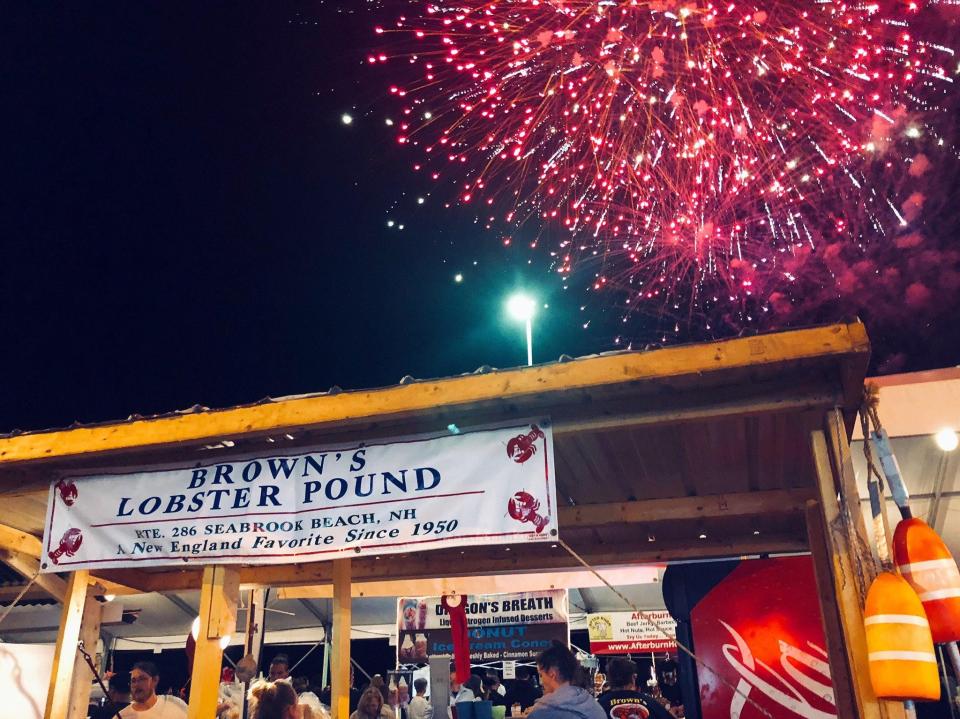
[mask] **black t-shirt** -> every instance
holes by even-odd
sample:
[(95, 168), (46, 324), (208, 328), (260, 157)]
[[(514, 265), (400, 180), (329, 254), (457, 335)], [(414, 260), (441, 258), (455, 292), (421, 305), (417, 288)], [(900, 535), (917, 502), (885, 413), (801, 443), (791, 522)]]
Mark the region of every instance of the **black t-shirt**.
[(506, 706), (507, 702), (505, 696), (500, 695), (496, 690), (490, 690), (488, 700), (491, 702), (492, 706)]
[(120, 702), (115, 704), (108, 701), (104, 706), (96, 707), (91, 707), (89, 715), (90, 719), (116, 719), (117, 713), (121, 710), (128, 706), (129, 702)]
[(672, 719), (668, 711), (653, 697), (634, 690), (619, 689), (605, 692), (598, 697), (598, 701), (607, 716), (611, 719)]
[(512, 707), (514, 703), (519, 703), (524, 710), (533, 705), (542, 695), (542, 691), (531, 683), (524, 680), (515, 680), (513, 685), (507, 692), (505, 699), (505, 703), (507, 707), (507, 715), (511, 715)]

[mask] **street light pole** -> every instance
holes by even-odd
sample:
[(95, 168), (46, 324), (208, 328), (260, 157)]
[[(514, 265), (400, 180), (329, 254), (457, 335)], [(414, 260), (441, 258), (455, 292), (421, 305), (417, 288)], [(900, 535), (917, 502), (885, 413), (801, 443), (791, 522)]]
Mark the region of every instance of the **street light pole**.
[(508, 311), (514, 318), (525, 322), (525, 330), (527, 349), (527, 366), (533, 366), (532, 339), (532, 320), (535, 309), (535, 300), (522, 294), (512, 295), (508, 301), (507, 306)]
[(527, 355), (527, 366), (533, 366), (532, 341), (532, 319), (529, 315), (526, 319), (526, 333)]

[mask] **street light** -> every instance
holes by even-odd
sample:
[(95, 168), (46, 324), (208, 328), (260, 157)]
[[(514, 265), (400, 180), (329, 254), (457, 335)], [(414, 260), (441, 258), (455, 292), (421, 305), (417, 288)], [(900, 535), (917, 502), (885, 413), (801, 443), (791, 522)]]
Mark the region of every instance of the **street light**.
[(533, 362), (532, 347), (532, 318), (535, 312), (535, 300), (523, 294), (516, 294), (509, 298), (507, 305), (508, 312), (516, 319), (525, 322), (527, 350), (527, 362), (528, 366), (532, 366)]
[(950, 428), (944, 428), (935, 434), (935, 440), (940, 449), (945, 452), (951, 452), (956, 449), (960, 443), (960, 439), (955, 431)]

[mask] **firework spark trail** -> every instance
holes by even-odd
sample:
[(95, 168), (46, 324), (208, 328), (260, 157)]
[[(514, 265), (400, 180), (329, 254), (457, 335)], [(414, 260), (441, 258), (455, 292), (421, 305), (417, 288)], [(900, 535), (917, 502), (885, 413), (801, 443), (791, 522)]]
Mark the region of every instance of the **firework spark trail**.
[[(875, 228), (906, 224), (896, 199), (863, 192), (863, 167), (911, 132), (910, 119), (937, 113), (936, 95), (952, 84), (955, 50), (914, 30), (923, 9), (911, 2), (845, 3), (822, 0), (722, 2), (699, 0), (463, 0), (454, 7), (414, 1), (414, 12), (377, 32), (388, 37), (393, 58), (406, 58), (422, 79), (390, 89), (405, 105), (398, 141), (422, 148), (434, 164), (434, 175), (454, 178), (462, 205), (484, 201), (496, 212), (484, 218), (487, 225), (537, 219), (538, 225), (566, 228), (572, 242), (561, 242), (553, 254), (561, 277), (602, 256), (593, 288), (618, 287), (634, 299), (659, 297), (665, 307), (679, 298), (729, 293), (734, 298), (755, 293), (763, 271), (782, 279), (781, 255), (844, 234), (846, 225), (822, 207), (838, 205), (838, 178), (857, 202), (866, 203)], [(426, 109), (432, 120), (419, 120)]]

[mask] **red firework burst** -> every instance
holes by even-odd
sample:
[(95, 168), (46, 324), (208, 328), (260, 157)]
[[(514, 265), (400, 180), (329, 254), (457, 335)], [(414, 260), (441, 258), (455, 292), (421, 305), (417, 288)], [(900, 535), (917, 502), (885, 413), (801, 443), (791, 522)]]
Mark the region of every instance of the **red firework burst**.
[(853, 196), (881, 226), (906, 224), (896, 201), (870, 192), (867, 166), (894, 146), (917, 135), (957, 70), (953, 49), (924, 39), (913, 31), (922, 9), (912, 2), (751, 1), (665, 0), (462, 0), (456, 4), (414, 3), (418, 10), (377, 33), (390, 34), (390, 51), (369, 58), (373, 64), (405, 56), (418, 76), (390, 89), (404, 104), (399, 142), (422, 148), (434, 177), (453, 180), (462, 205), (481, 205), (488, 225), (536, 220), (539, 227), (561, 227), (566, 233), (553, 249), (556, 270), (565, 277), (591, 258), (598, 258), (593, 286), (626, 288), (629, 301), (705, 301), (704, 294), (727, 293), (734, 299), (753, 294), (764, 277), (783, 278), (781, 258), (828, 237), (846, 234), (842, 205)]

